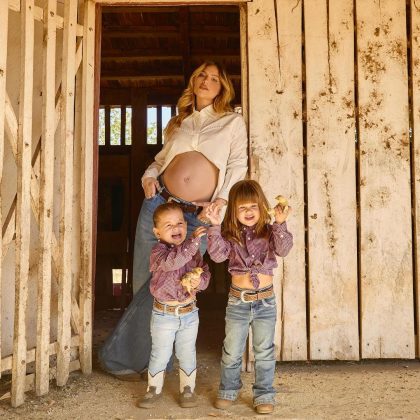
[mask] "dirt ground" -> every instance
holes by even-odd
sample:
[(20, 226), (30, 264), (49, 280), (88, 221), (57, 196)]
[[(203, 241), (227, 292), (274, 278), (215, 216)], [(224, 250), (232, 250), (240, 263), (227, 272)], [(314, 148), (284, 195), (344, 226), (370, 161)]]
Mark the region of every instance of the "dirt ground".
[[(200, 406), (192, 409), (182, 409), (177, 405), (178, 374), (175, 370), (167, 375), (164, 390), (164, 397), (158, 408), (151, 410), (138, 409), (135, 405), (137, 400), (146, 390), (146, 382), (131, 383), (119, 381), (101, 371), (95, 361), (93, 374), (88, 377), (76, 372), (72, 373), (67, 385), (60, 389), (52, 383), (50, 393), (44, 397), (37, 397), (32, 393), (27, 393), (25, 404), (16, 409), (10, 408), (10, 400), (0, 401), (0, 417), (10, 419), (121, 419), (193, 419), (230, 418), (234, 419), (260, 417), (253, 411), (251, 388), (254, 374), (243, 373), (244, 386), (237, 403), (228, 411), (219, 411), (212, 406), (218, 384), (220, 350), (223, 337), (223, 313), (219, 311), (202, 311), (200, 319), (201, 324), (198, 342), (198, 367), (197, 392)], [(278, 363), (275, 381), (277, 392), (277, 404), (273, 418), (420, 418), (420, 365), (418, 361), (388, 361), (312, 363)], [(100, 345), (117, 320), (118, 313), (110, 311), (97, 314), (94, 340), (96, 348)]]

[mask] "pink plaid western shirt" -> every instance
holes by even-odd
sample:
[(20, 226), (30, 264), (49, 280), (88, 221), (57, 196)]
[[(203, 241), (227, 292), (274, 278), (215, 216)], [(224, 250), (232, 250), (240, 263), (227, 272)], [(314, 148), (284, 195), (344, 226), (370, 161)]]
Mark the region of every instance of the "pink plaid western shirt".
[(160, 302), (175, 300), (182, 302), (188, 299), (190, 296), (187, 291), (183, 288), (180, 281), (183, 275), (197, 267), (203, 268), (203, 272), (201, 275), (201, 281), (197, 289), (191, 293), (195, 294), (198, 291), (205, 290), (209, 284), (210, 274), (208, 265), (204, 262), (199, 250), (200, 238), (188, 238), (181, 244), (177, 246), (160, 242), (153, 247), (150, 257), (150, 270), (152, 274), (150, 285), (150, 292)]
[(235, 242), (223, 238), (220, 226), (213, 226), (208, 229), (208, 245), (207, 250), (212, 260), (216, 262), (221, 262), (227, 259), (229, 260), (228, 270), (231, 275), (241, 275), (246, 273), (250, 273), (252, 283), (256, 290), (259, 286), (258, 274), (273, 275), (273, 270), (277, 265), (276, 255), (284, 258), (289, 252), (293, 245), (293, 236), (287, 229), (286, 221), (280, 224), (276, 223), (267, 225), (269, 234), (267, 238), (260, 238), (256, 236), (254, 228), (243, 226), (241, 230), (243, 246)]

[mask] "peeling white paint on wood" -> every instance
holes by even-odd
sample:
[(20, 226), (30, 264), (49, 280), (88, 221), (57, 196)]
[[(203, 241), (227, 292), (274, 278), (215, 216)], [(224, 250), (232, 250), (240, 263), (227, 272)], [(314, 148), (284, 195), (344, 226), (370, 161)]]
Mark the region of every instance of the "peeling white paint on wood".
[(361, 350), (363, 358), (414, 358), (414, 327), (411, 210), (409, 125), (408, 114), (408, 97), (405, 0), (356, 0), (358, 59), (358, 82), (360, 130), (360, 162), (361, 284)]

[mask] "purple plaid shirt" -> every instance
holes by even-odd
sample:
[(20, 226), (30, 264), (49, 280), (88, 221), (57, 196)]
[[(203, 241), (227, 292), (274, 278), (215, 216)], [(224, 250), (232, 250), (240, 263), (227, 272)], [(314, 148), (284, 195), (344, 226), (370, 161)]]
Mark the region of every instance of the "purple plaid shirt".
[(256, 290), (259, 286), (258, 274), (273, 275), (273, 269), (277, 267), (276, 255), (284, 257), (288, 254), (293, 245), (293, 236), (287, 229), (286, 221), (280, 224), (275, 222), (273, 225), (268, 225), (269, 233), (268, 239), (256, 237), (254, 228), (242, 226), (242, 240), (244, 247), (235, 242), (223, 238), (220, 226), (213, 226), (208, 229), (208, 243), (207, 250), (212, 260), (216, 262), (221, 262), (229, 258), (228, 272), (232, 275), (241, 275), (246, 273), (250, 273), (252, 283)]
[(150, 259), (150, 270), (152, 274), (150, 285), (150, 292), (158, 301), (162, 302), (176, 300), (182, 302), (187, 300), (190, 296), (188, 292), (183, 288), (180, 281), (183, 275), (197, 267), (202, 267), (203, 271), (200, 283), (197, 289), (191, 292), (194, 296), (197, 291), (205, 290), (209, 284), (210, 274), (208, 265), (204, 262), (199, 250), (200, 238), (189, 238), (179, 245), (171, 245), (163, 243), (159, 243), (154, 246), (151, 252)]

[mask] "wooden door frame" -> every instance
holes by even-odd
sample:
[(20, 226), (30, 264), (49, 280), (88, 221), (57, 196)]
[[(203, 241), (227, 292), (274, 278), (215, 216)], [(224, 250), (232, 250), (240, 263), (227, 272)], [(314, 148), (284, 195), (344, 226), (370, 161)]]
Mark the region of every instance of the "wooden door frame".
[[(247, 37), (247, 3), (253, 0), (209, 0), (185, 1), (134, 0), (86, 0), (95, 4), (95, 67), (94, 71), (95, 75), (94, 86), (94, 130), (93, 137), (94, 145), (93, 162), (92, 161), (93, 172), (92, 229), (92, 292), (93, 304), (95, 296), (94, 293), (95, 287), (97, 227), (98, 195), (98, 187), (99, 175), (98, 170), (99, 154), (98, 139), (100, 95), (101, 53), (102, 23), (102, 11), (103, 7), (121, 6), (182, 6), (213, 5), (238, 6), (240, 18), (240, 46), (241, 68), (241, 103), (243, 116), (248, 127), (249, 104), (248, 99), (248, 60)], [(133, 262), (129, 260), (129, 265)]]

